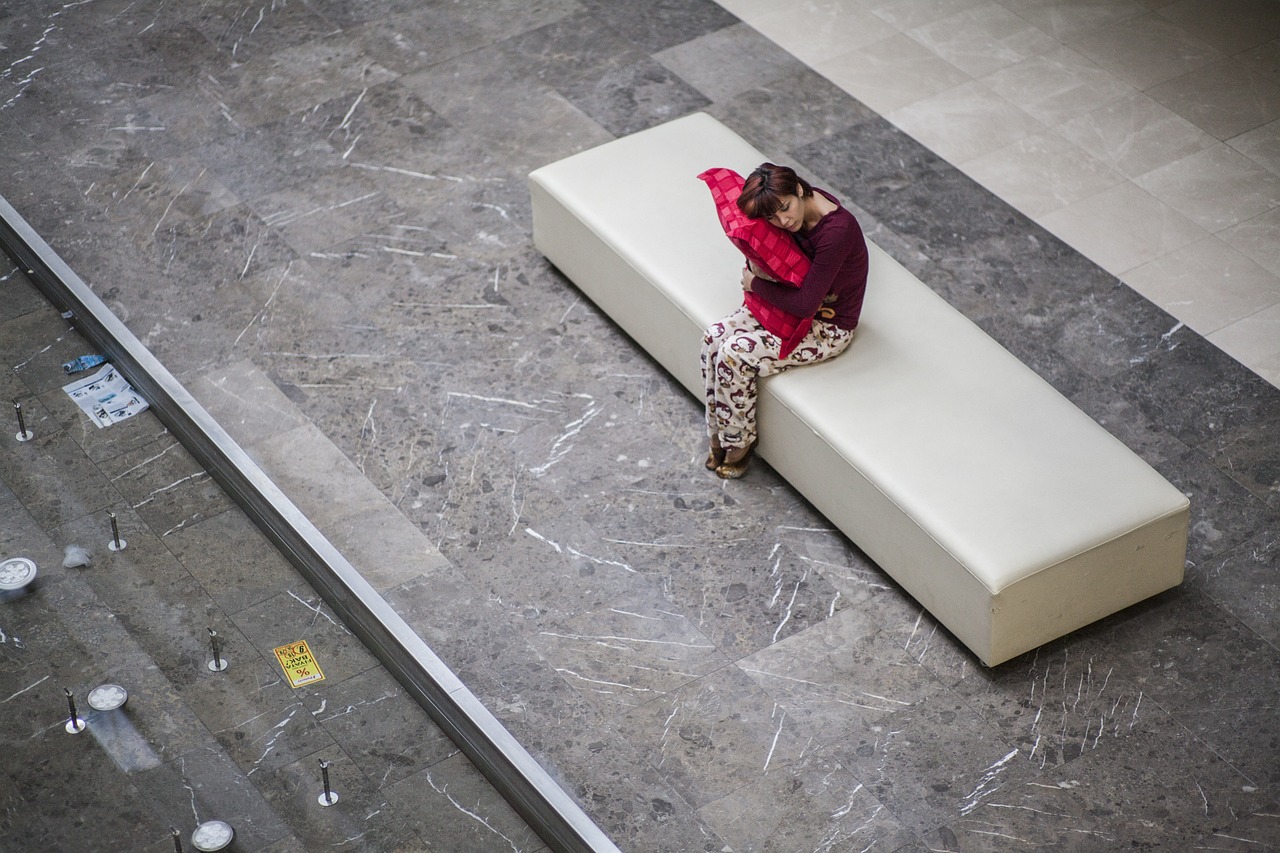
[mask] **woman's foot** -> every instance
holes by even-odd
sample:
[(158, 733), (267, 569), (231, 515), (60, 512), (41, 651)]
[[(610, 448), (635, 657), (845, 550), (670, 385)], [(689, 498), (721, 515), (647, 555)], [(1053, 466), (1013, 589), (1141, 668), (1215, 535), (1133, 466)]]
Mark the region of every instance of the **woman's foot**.
[(715, 467), (715, 472), (721, 479), (736, 479), (741, 477), (745, 474), (755, 445), (754, 441), (749, 445), (743, 448), (733, 448), (725, 450), (722, 462)]
[(705, 462), (705, 466), (707, 470), (713, 471), (725, 461), (726, 452), (724, 448), (713, 442), (710, 447), (709, 453)]

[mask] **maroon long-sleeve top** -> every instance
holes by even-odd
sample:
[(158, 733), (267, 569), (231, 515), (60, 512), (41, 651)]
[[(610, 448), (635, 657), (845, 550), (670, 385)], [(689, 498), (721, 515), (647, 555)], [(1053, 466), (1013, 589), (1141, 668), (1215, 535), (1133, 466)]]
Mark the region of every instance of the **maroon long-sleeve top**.
[(811, 268), (799, 288), (755, 276), (750, 287), (761, 299), (791, 314), (801, 317), (814, 317), (846, 329), (855, 329), (859, 319), (865, 294), (868, 269), (868, 252), (864, 235), (855, 217), (829, 192), (814, 188), (837, 205), (837, 209), (825, 215), (808, 232), (796, 232), (791, 235), (801, 250), (811, 261)]

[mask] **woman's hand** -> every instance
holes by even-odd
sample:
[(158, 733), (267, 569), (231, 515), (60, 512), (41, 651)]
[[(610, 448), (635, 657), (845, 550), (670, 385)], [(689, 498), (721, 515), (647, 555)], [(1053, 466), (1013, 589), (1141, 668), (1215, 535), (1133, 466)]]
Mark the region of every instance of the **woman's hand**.
[(741, 281), (741, 285), (744, 292), (751, 292), (753, 281), (757, 274), (754, 271), (749, 261), (743, 270)]

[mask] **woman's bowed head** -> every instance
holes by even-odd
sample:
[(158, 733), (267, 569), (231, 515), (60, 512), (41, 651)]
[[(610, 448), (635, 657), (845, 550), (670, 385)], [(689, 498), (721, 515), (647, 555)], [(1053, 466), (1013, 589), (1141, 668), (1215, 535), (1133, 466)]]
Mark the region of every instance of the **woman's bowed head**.
[(737, 202), (738, 208), (749, 218), (766, 220), (778, 227), (793, 233), (808, 229), (837, 206), (821, 195), (815, 193), (812, 186), (789, 167), (765, 163), (753, 171), (745, 181)]
[[(758, 255), (759, 263), (749, 260), (742, 274), (743, 305), (705, 331), (701, 356), (710, 447), (705, 466), (726, 480), (743, 476), (757, 440), (756, 418), (757, 380), (784, 370), (833, 358), (848, 349), (861, 311), (867, 276), (868, 254), (862, 231), (854, 216), (829, 192), (812, 186), (791, 168), (764, 162), (745, 179), (735, 205), (750, 220), (763, 220), (778, 231), (761, 224), (764, 233), (745, 255)], [(788, 257), (808, 262), (797, 267)], [(775, 272), (776, 277), (759, 268), (762, 264)], [(765, 255), (759, 254), (763, 245), (771, 247)], [(798, 268), (801, 280), (793, 279)]]

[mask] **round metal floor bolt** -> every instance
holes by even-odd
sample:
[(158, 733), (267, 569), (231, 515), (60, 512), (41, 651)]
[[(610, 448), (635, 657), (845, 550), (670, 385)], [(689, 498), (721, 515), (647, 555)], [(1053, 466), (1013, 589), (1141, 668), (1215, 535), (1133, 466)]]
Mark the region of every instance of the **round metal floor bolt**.
[(0, 565), (0, 591), (12, 591), (24, 588), (36, 577), (37, 569), (33, 561), (23, 557), (5, 559)]
[(128, 694), (124, 687), (114, 684), (107, 683), (94, 688), (88, 695), (87, 700), (91, 708), (98, 711), (108, 711), (115, 710), (123, 706), (128, 701)]
[(217, 851), (226, 848), (232, 841), (234, 837), (234, 829), (227, 823), (220, 820), (211, 820), (200, 824), (192, 834), (191, 841), (194, 848), (199, 851)]

